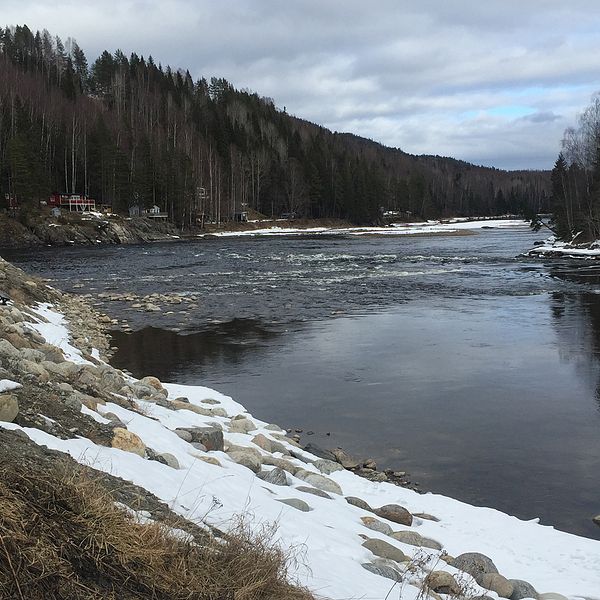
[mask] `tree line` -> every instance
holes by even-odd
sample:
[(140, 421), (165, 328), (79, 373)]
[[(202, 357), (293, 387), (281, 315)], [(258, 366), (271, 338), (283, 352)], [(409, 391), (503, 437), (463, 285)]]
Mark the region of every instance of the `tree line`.
[(273, 101), (248, 90), (239, 90), (223, 78), (193, 79), (189, 71), (161, 66), (150, 56), (105, 51), (90, 64), (83, 50), (72, 37), (64, 41), (45, 30), (33, 33), (26, 25), (0, 29), (0, 199), (15, 198), (22, 204), (34, 205), (54, 191), (85, 194), (124, 213), (131, 205), (161, 206), (179, 226), (194, 225), (199, 216), (215, 222), (227, 221), (243, 210), (252, 209), (271, 217), (286, 213), (309, 218), (340, 218), (363, 224), (380, 222), (383, 208), (410, 218), (482, 215), (547, 211), (549, 186), (548, 173), (528, 171), (510, 172), (475, 166), (461, 161), (432, 156), (414, 156), (353, 135), (336, 133), (277, 109)]
[[(589, 106), (578, 117), (577, 126), (566, 129), (562, 142), (562, 148), (551, 174), (551, 203), (552, 219), (549, 226), (560, 240), (586, 242), (600, 239), (600, 94), (595, 94)], [(539, 229), (543, 224), (539, 220), (533, 222), (534, 228)]]

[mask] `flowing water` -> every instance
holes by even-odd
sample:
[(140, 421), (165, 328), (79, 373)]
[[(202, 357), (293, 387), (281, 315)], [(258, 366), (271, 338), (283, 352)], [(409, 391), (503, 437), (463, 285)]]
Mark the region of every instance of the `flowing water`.
[(234, 397), (260, 418), (305, 431), (303, 439), (326, 447), (341, 446), (356, 454), (375, 458), (380, 466), (408, 471), (423, 488), (548, 524), (564, 530), (600, 539), (600, 530), (590, 519), (600, 512), (600, 266), (591, 261), (554, 260), (545, 262), (517, 256), (540, 237), (524, 227), (483, 230), (471, 236), (385, 237), (224, 238), (147, 246), (51, 249), (4, 253), (5, 257), (63, 289), (89, 294), (131, 292), (143, 297), (155, 292), (198, 297), (198, 301), (164, 306), (162, 312), (150, 313), (132, 308), (131, 302), (96, 300), (104, 311), (130, 323), (134, 333), (114, 332), (114, 365), (140, 376), (153, 374), (164, 380), (211, 386)]

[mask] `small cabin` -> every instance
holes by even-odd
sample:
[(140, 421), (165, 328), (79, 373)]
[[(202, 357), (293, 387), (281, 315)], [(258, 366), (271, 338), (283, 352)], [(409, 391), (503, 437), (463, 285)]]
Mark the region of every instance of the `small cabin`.
[(233, 221), (236, 222), (247, 222), (248, 220), (248, 215), (246, 211), (238, 211), (240, 212), (235, 212), (233, 215)]
[(85, 195), (61, 193), (54, 192), (50, 197), (47, 203), (48, 206), (68, 209), (69, 211), (76, 212), (88, 212), (96, 210), (96, 204), (95, 200)]
[(145, 217), (149, 218), (166, 220), (168, 217), (168, 213), (162, 211), (158, 205), (154, 205), (148, 209), (146, 209), (142, 206), (138, 204), (129, 207), (129, 217)]

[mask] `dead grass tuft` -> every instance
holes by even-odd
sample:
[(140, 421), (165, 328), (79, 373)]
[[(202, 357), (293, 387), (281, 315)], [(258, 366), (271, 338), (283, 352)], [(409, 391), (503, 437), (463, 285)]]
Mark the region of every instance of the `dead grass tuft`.
[(79, 599), (228, 600), (310, 600), (314, 597), (306, 590), (290, 583), (289, 577), (294, 558), (273, 543), (273, 527), (254, 534), (240, 521), (233, 532), (219, 539), (207, 534), (203, 540), (186, 540), (174, 534), (168, 525), (159, 523), (139, 524), (125, 510), (116, 506), (111, 495), (81, 470), (69, 470), (59, 466), (50, 473), (46, 470), (21, 472), (12, 469), (4, 470), (0, 486), (0, 598), (27, 600)]

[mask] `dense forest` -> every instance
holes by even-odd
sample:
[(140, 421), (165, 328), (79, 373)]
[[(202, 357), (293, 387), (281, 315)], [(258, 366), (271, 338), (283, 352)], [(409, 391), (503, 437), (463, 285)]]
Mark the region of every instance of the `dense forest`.
[[(594, 95), (591, 103), (579, 117), (577, 126), (568, 128), (565, 132), (562, 144), (562, 150), (558, 157), (551, 174), (551, 208), (553, 216), (550, 226), (560, 239), (567, 241), (586, 242), (600, 239), (600, 95)], [(539, 229), (542, 224), (539, 220), (533, 223)]]
[(190, 72), (157, 65), (153, 58), (105, 51), (90, 64), (80, 46), (71, 37), (64, 42), (46, 31), (33, 33), (27, 26), (0, 28), (0, 203), (13, 197), (23, 206), (36, 206), (52, 192), (86, 194), (122, 213), (133, 205), (160, 206), (179, 226), (193, 225), (199, 217), (220, 223), (249, 208), (272, 217), (286, 213), (311, 218), (341, 218), (364, 224), (379, 222), (382, 209), (417, 218), (547, 211), (550, 184), (548, 173), (530, 171), (508, 172), (439, 157), (411, 155), (353, 135), (336, 133), (278, 110), (272, 100), (246, 90), (236, 90), (225, 78), (193, 79)]

